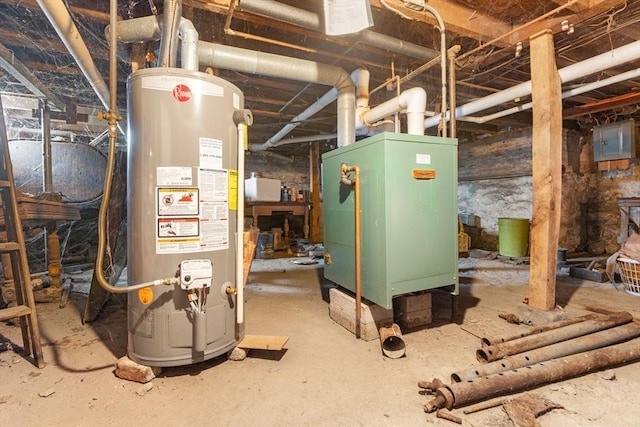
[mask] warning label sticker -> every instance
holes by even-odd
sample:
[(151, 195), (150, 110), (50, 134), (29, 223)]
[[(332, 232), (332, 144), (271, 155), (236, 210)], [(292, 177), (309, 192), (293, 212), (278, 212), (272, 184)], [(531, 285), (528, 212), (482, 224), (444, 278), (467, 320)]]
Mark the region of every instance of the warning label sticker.
[(199, 218), (158, 218), (158, 225), (157, 236), (161, 238), (186, 237), (193, 237), (199, 235)]
[(199, 211), (198, 188), (158, 188), (157, 211), (157, 216), (175, 216), (198, 215)]

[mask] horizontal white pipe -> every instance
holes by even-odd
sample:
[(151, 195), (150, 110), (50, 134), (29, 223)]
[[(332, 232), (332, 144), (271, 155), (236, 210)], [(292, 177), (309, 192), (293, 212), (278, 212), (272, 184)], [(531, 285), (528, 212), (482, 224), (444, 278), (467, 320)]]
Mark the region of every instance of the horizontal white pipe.
[(427, 95), (425, 90), (420, 87), (414, 87), (403, 92), (398, 96), (383, 103), (367, 111), (362, 114), (361, 122), (357, 123), (355, 127), (368, 126), (383, 118), (401, 111), (406, 111), (407, 115), (407, 133), (415, 135), (424, 135), (424, 126), (423, 126)]
[[(640, 40), (626, 45), (558, 70), (561, 82), (566, 83), (588, 75), (626, 63), (640, 58)], [(457, 119), (488, 109), (507, 102), (512, 102), (514, 99), (526, 96), (531, 94), (531, 81), (529, 80), (505, 90), (492, 94), (478, 100), (470, 102), (456, 108), (455, 113)], [(423, 122), (426, 129), (437, 125), (441, 121), (442, 113), (438, 115), (428, 118)]]
[[(579, 86), (566, 91), (562, 93), (562, 99), (568, 98), (604, 87), (613, 84), (639, 77), (640, 77), (640, 67), (608, 78)], [(533, 104), (532, 101), (524, 104), (481, 117), (475, 117), (469, 116), (459, 119), (461, 120), (476, 123), (485, 123), (495, 119), (527, 110), (532, 108)]]

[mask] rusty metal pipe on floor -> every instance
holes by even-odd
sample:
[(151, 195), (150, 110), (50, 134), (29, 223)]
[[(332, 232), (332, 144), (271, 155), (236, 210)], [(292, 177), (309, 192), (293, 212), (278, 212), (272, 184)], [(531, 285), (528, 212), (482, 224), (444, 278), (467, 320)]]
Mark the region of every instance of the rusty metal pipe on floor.
[(621, 312), (591, 320), (586, 321), (560, 328), (486, 347), (477, 350), (476, 357), (480, 362), (490, 362), (504, 358), (510, 355), (516, 354), (553, 344), (609, 328), (631, 322), (633, 318), (628, 312)]
[(400, 358), (406, 354), (406, 346), (402, 336), (401, 328), (397, 324), (393, 323), (390, 327), (382, 327), (379, 329), (379, 333), (381, 344), (383, 354), (388, 357), (394, 359)]
[(627, 342), (537, 364), (521, 369), (513, 370), (468, 381), (451, 384), (437, 390), (435, 398), (424, 405), (425, 412), (433, 412), (442, 407), (449, 409), (466, 405), (482, 400), (528, 389), (541, 385), (555, 382), (575, 377), (592, 372), (640, 360), (640, 339), (637, 338)]
[(528, 366), (538, 363), (583, 352), (619, 343), (633, 338), (640, 337), (640, 323), (634, 322), (579, 337), (522, 353), (510, 356), (506, 358), (451, 374), (451, 382), (459, 382), (472, 380), (476, 378), (495, 374)]
[(592, 320), (597, 318), (598, 314), (589, 314), (571, 319), (566, 319), (530, 328), (525, 331), (514, 333), (500, 335), (493, 337), (485, 337), (481, 338), (481, 345), (484, 347), (509, 341), (540, 333), (543, 332), (578, 323), (588, 320)]

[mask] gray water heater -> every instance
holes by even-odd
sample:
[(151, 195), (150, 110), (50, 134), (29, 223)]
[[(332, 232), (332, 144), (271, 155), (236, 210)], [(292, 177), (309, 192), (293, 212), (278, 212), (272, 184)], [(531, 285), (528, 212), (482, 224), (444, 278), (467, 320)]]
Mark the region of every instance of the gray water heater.
[(222, 354), (234, 348), (244, 335), (244, 326), (236, 322), (236, 297), (224, 291), (236, 287), (236, 242), (238, 171), (238, 131), (233, 119), (234, 112), (243, 108), (243, 95), (237, 87), (217, 77), (199, 72), (167, 68), (155, 68), (136, 71), (128, 78), (128, 284), (133, 285), (170, 277), (180, 277), (180, 284), (153, 286), (128, 294), (128, 355), (133, 361), (150, 366), (175, 366), (200, 362)]

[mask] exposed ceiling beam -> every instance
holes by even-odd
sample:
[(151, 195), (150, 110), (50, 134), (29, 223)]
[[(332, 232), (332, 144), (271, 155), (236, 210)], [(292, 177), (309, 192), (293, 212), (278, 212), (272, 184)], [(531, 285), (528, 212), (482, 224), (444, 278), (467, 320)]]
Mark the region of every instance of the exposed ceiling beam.
[[(583, 22), (598, 15), (606, 12), (618, 6), (625, 4), (629, 0), (589, 0), (589, 7), (581, 9), (569, 14), (563, 13), (567, 10), (572, 10), (573, 6), (568, 6), (565, 11), (542, 21), (523, 27), (521, 31), (514, 32), (509, 38), (509, 44), (514, 45), (520, 41), (528, 45), (528, 39), (533, 35), (541, 31), (549, 29), (555, 34), (563, 31), (561, 25), (562, 21), (567, 21), (577, 27)], [(568, 2), (558, 0), (556, 2), (562, 6)], [(573, 5), (580, 4), (585, 0), (581, 0)]]
[[(579, 12), (589, 8), (591, 2), (592, 4), (593, 2), (594, 1), (586, 0), (580, 0), (567, 8), (567, 9), (575, 12)], [(556, 4), (560, 6), (564, 4), (566, 4), (566, 0), (550, 0), (555, 4)]]
[(51, 103), (60, 111), (65, 111), (65, 103), (50, 91), (47, 86), (34, 75), (27, 67), (14, 57), (13, 53), (0, 43), (0, 67), (4, 69), (23, 85), (30, 91), (39, 98), (45, 99)]
[[(428, 4), (439, 12), (444, 22), (447, 32), (452, 32), (467, 37), (473, 38), (485, 42), (498, 37), (503, 34), (512, 30), (512, 26), (504, 22), (484, 14), (479, 13), (475, 10), (446, 0), (429, 0)], [(421, 21), (431, 25), (436, 25), (437, 22), (431, 13), (417, 11), (407, 8), (402, 0), (370, 0), (371, 6), (384, 10), (391, 10), (412, 20)], [(507, 45), (505, 41), (500, 41), (495, 44), (500, 47)]]
[(566, 119), (574, 118), (590, 114), (621, 108), (630, 105), (640, 103), (640, 92), (635, 92), (587, 104), (571, 108), (563, 111), (563, 118)]

